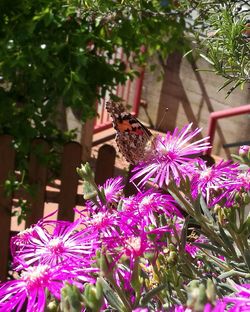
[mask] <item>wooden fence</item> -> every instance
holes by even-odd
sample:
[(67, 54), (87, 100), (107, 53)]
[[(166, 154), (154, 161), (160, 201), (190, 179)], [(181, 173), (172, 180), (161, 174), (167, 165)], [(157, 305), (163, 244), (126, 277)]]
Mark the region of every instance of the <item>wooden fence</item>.
[[(11, 196), (6, 196), (5, 183), (6, 179), (15, 174), (15, 153), (12, 142), (13, 138), (8, 135), (0, 135), (0, 227), (1, 231), (0, 252), (0, 280), (6, 280), (9, 257), (9, 242), (11, 234), (11, 212), (13, 208), (14, 200), (20, 198), (20, 196), (25, 197), (31, 203), (31, 209), (27, 219), (25, 227), (29, 227), (43, 217), (45, 203), (58, 203), (58, 219), (74, 221), (74, 213), (73, 208), (77, 205), (84, 205), (82, 194), (78, 194), (79, 178), (76, 172), (76, 167), (80, 167), (82, 154), (82, 147), (79, 143), (73, 142), (68, 143), (64, 146), (61, 163), (61, 170), (60, 183), (55, 190), (49, 186), (47, 181), (48, 169), (45, 164), (39, 161), (37, 153), (31, 153), (29, 160), (29, 183), (35, 188), (35, 196), (32, 197), (23, 191), (14, 192)], [(116, 152), (112, 146), (105, 144), (99, 150), (95, 168), (95, 179), (97, 184), (103, 184), (107, 178), (114, 176)], [(45, 155), (49, 153), (49, 146), (47, 142), (41, 139), (37, 139), (33, 141), (34, 151), (39, 147), (39, 152)], [(134, 191), (127, 182), (125, 188), (125, 193), (129, 194)], [(129, 179), (130, 174), (126, 177)]]

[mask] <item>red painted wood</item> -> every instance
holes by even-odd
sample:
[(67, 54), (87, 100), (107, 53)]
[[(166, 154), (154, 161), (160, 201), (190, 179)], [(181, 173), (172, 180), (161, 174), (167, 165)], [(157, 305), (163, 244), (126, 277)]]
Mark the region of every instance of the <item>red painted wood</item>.
[[(246, 105), (245, 105), (238, 107), (232, 108), (211, 113), (209, 118), (209, 122), (208, 131), (209, 140), (208, 140), (211, 146), (213, 145), (214, 138), (216, 129), (217, 120), (222, 118), (226, 118), (238, 115), (250, 113), (250, 104)], [(212, 148), (205, 152), (206, 155), (211, 155), (212, 149)]]

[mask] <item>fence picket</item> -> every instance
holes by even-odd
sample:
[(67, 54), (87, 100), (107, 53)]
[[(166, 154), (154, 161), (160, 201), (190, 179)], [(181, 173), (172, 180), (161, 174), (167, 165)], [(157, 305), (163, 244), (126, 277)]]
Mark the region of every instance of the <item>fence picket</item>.
[(29, 182), (32, 188), (34, 188), (32, 195), (28, 195), (28, 200), (31, 205), (31, 210), (28, 214), (26, 222), (26, 228), (33, 224), (37, 223), (37, 221), (43, 217), (44, 209), (44, 205), (46, 194), (45, 195), (47, 180), (47, 167), (41, 159), (48, 154), (49, 150), (49, 146), (47, 142), (41, 139), (35, 139), (32, 144), (32, 151), (30, 155), (29, 172)]
[(12, 145), (12, 137), (8, 135), (2, 135), (0, 138), (0, 163), (1, 167), (0, 174), (0, 227), (1, 231), (0, 256), (0, 279), (1, 281), (5, 280), (7, 276), (7, 272), (9, 255), (9, 243), (10, 233), (11, 215), (12, 201), (12, 197), (6, 196), (5, 192), (4, 183), (14, 172), (15, 151)]
[(58, 219), (62, 220), (73, 221), (74, 219), (74, 213), (73, 209), (76, 204), (76, 198), (78, 183), (79, 178), (76, 172), (76, 168), (80, 166), (81, 162), (82, 147), (79, 143), (73, 142), (69, 142), (64, 147), (62, 159), (61, 178), (61, 183), (59, 199), (59, 204)]
[(124, 188), (124, 192), (125, 196), (129, 196), (134, 195), (137, 191), (136, 187), (131, 183), (129, 183), (130, 180), (132, 176), (133, 176), (132, 171), (135, 166), (131, 165), (129, 167), (129, 171), (127, 177), (126, 183)]
[(97, 159), (96, 164), (95, 178), (95, 182), (99, 185), (103, 184), (108, 178), (113, 177), (114, 173), (114, 169), (116, 153), (115, 148), (110, 145), (106, 144), (102, 146), (101, 146), (99, 150)]
[[(5, 280), (7, 276), (7, 272), (9, 255), (9, 243), (11, 231), (11, 218), (12, 200), (22, 197), (27, 199), (31, 206), (31, 210), (28, 214), (26, 222), (26, 227), (28, 227), (36, 222), (43, 217), (44, 211), (44, 205), (45, 201), (59, 204), (58, 219), (72, 221), (74, 220), (74, 213), (73, 208), (77, 205), (85, 205), (82, 196), (77, 193), (78, 189), (79, 178), (76, 172), (76, 167), (80, 167), (82, 154), (82, 147), (79, 143), (73, 142), (67, 143), (64, 147), (61, 163), (61, 179), (60, 192), (52, 190), (48, 188), (47, 173), (48, 168), (41, 159), (49, 153), (49, 147), (47, 142), (41, 139), (34, 140), (32, 152), (30, 156), (29, 171), (29, 180), (31, 187), (34, 187), (34, 193), (28, 195), (24, 188), (16, 191), (10, 197), (6, 197), (5, 193), (4, 184), (11, 174), (15, 175), (15, 152), (11, 143), (13, 138), (7, 135), (0, 135), (0, 164), (1, 168), (0, 173), (0, 227), (1, 231), (0, 254), (0, 280)], [(98, 156), (96, 163), (95, 177), (97, 184), (103, 184), (106, 180), (114, 175), (115, 162), (116, 152), (114, 147), (106, 144), (99, 149)]]

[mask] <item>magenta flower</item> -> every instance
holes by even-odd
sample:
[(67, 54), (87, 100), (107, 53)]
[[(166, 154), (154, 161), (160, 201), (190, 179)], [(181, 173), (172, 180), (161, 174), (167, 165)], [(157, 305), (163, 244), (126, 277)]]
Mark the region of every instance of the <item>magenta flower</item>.
[[(231, 312), (231, 310), (226, 310), (226, 304), (221, 301), (218, 300), (216, 303), (216, 305), (214, 306), (209, 303), (205, 304), (203, 311), (204, 312), (222, 312), (229, 311)], [(181, 305), (179, 306), (175, 306), (174, 308), (170, 309), (170, 312), (193, 312), (195, 311), (191, 308)]]
[(53, 267), (49, 265), (39, 265), (37, 266), (31, 267), (21, 273), (19, 280), (12, 280), (0, 285), (0, 311), (9, 312), (15, 311), (17, 312), (24, 311), (23, 309), (28, 312), (41, 312), (45, 311), (46, 303), (46, 289), (50, 291), (50, 292), (55, 298), (60, 299), (60, 291), (66, 281), (72, 284), (76, 284), (76, 286), (81, 287), (81, 284), (77, 282), (77, 274), (74, 270), (74, 267), (62, 266)]
[(182, 305), (178, 305), (180, 306), (175, 306), (174, 308), (170, 309), (170, 312), (192, 312), (192, 309), (190, 308), (188, 308)]
[(99, 212), (95, 214), (94, 214), (90, 217), (84, 218), (82, 222), (84, 226), (85, 226), (90, 229), (94, 229), (92, 230), (98, 232), (99, 238), (100, 236), (100, 242), (102, 237), (107, 237), (114, 236), (118, 235), (119, 231), (119, 219), (120, 221), (119, 213), (115, 212), (109, 213), (111, 212), (107, 211), (105, 212)]
[(11, 243), (11, 248), (12, 254), (15, 264), (17, 270), (22, 269), (22, 267), (41, 264), (56, 265), (66, 261), (69, 261), (77, 266), (81, 266), (94, 255), (99, 243), (97, 233), (93, 231), (93, 228), (88, 228), (80, 229), (79, 227), (82, 221), (83, 220), (79, 219), (71, 224), (71, 222), (55, 221), (41, 221), (33, 228), (12, 238)]
[(250, 311), (250, 284), (245, 284), (241, 285), (237, 285), (235, 286), (236, 288), (239, 292), (232, 296), (225, 297), (220, 300), (226, 304), (228, 304), (233, 305), (227, 310), (231, 312), (246, 311)]
[(192, 123), (184, 127), (180, 132), (176, 127), (173, 133), (167, 132), (166, 136), (157, 136), (152, 143), (151, 148), (147, 153), (143, 162), (139, 163), (134, 170), (135, 173), (131, 180), (133, 181), (138, 178), (142, 178), (139, 184), (144, 184), (151, 179), (159, 186), (168, 185), (171, 180), (173, 180), (178, 183), (181, 177), (186, 175), (185, 164), (191, 160), (190, 156), (201, 153), (201, 152), (206, 150), (210, 147), (206, 137), (192, 143), (189, 142), (202, 131), (197, 127), (193, 132), (191, 129)]
[(250, 191), (250, 168), (246, 170), (242, 170), (239, 174), (237, 178), (236, 188), (238, 191), (242, 189), (244, 189), (246, 191)]
[(159, 246), (158, 246), (156, 241), (150, 240), (148, 235), (149, 234), (142, 230), (137, 234), (138, 235), (130, 233), (126, 235), (126, 233), (122, 233), (118, 236), (107, 237), (103, 238), (103, 242), (109, 252), (112, 256), (115, 264), (122, 256), (129, 258), (130, 267), (133, 268), (135, 259), (144, 255), (144, 253), (148, 252), (156, 254), (158, 251)]
[[(239, 292), (234, 295), (231, 296), (227, 296), (217, 300), (215, 305), (214, 306), (208, 303), (204, 306), (204, 312), (226, 312), (224, 311), (233, 312), (237, 312), (250, 311), (250, 284), (245, 284), (241, 285), (237, 285), (235, 286), (236, 288)], [(182, 306), (177, 306), (171, 311), (174, 312), (190, 312), (193, 310)]]
[(102, 241), (106, 247), (107, 250), (114, 256), (116, 260), (123, 256), (127, 256), (133, 265), (134, 259), (141, 256), (146, 252), (151, 252), (155, 255), (167, 245), (166, 235), (173, 235), (174, 229), (178, 232), (180, 231), (183, 225), (183, 218), (178, 210), (172, 197), (168, 195), (164, 195), (159, 192), (155, 192), (151, 190), (145, 192), (141, 192), (136, 195), (129, 198), (124, 198), (122, 208), (119, 212), (117, 210), (116, 223), (113, 229), (109, 226), (110, 235), (107, 235), (107, 229), (102, 237)]
[[(126, 224), (131, 224), (133, 218), (135, 225), (140, 223), (142, 220), (146, 226), (159, 226), (158, 220), (160, 215), (163, 214), (168, 218), (172, 218), (174, 216), (182, 217), (182, 216), (179, 210), (176, 206), (174, 199), (170, 195), (162, 194), (159, 192), (149, 190), (145, 192), (140, 192), (134, 196), (127, 199), (124, 199), (123, 210), (120, 215), (121, 219), (125, 221), (127, 220)], [(129, 222), (127, 221), (132, 220)]]
[(86, 203), (86, 207), (88, 212), (92, 214), (95, 213), (100, 212), (104, 212), (108, 209), (113, 209), (116, 205), (119, 200), (120, 200), (121, 196), (124, 186), (122, 177), (116, 177), (118, 178), (113, 178), (107, 179), (105, 183), (101, 186), (99, 185), (98, 187), (100, 191), (104, 196), (105, 197), (105, 201), (97, 195), (96, 199), (95, 201), (91, 200), (87, 200)]
[(244, 192), (249, 192), (250, 190), (250, 169), (246, 170), (244, 170), (240, 171), (237, 177), (234, 181), (231, 182), (231, 185), (228, 185), (226, 192), (222, 193), (222, 195), (218, 198), (217, 202), (222, 199), (223, 199), (224, 205), (227, 207), (231, 207), (235, 202), (235, 198), (236, 196), (240, 197), (243, 191)]
[(222, 198), (221, 194), (226, 195), (229, 190), (237, 184), (237, 179), (239, 172), (239, 165), (230, 161), (225, 161), (221, 160), (220, 163), (207, 167), (206, 163), (202, 161), (199, 161), (197, 167), (194, 167), (191, 183), (192, 194), (193, 198), (197, 198), (198, 194), (202, 194), (208, 204), (213, 204)]
[(122, 177), (115, 177), (117, 178), (113, 178), (107, 179), (103, 186), (100, 186), (99, 188), (104, 191), (105, 196), (107, 201), (110, 202), (115, 202), (119, 201), (121, 193), (122, 193), (124, 186)]
[(240, 146), (239, 151), (239, 155), (243, 157), (247, 156), (250, 151), (250, 146), (248, 145), (242, 145), (244, 146)]
[[(192, 258), (195, 258), (200, 249), (200, 248), (196, 246), (190, 242), (186, 242), (185, 249), (186, 252), (189, 253)], [(201, 235), (201, 236), (194, 240), (195, 243), (204, 243), (208, 242), (208, 239), (205, 237)]]

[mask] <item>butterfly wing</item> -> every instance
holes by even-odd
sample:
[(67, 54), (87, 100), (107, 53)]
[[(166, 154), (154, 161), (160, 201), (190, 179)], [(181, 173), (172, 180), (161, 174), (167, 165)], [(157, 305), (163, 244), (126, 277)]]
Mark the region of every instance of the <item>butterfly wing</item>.
[(106, 106), (108, 111), (110, 113), (113, 120), (113, 124), (116, 131), (116, 142), (120, 151), (128, 162), (132, 164), (136, 164), (143, 159), (145, 148), (152, 134), (146, 127), (133, 116), (129, 113), (125, 112), (124, 108), (119, 102), (118, 106), (116, 103), (109, 102)]

